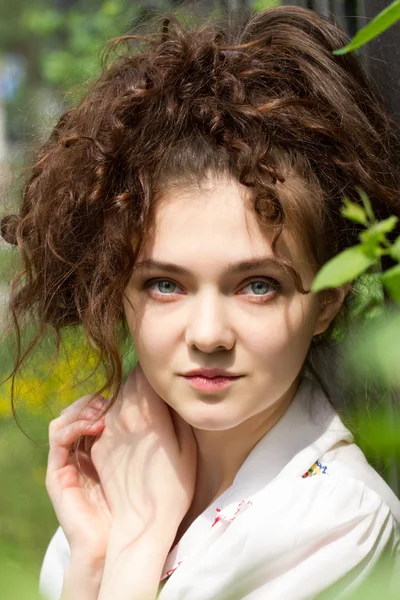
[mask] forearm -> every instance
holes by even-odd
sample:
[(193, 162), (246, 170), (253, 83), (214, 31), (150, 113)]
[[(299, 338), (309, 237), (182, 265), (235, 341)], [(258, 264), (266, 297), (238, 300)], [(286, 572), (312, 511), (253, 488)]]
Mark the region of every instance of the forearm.
[(86, 558), (80, 558), (72, 554), (71, 560), (66, 570), (64, 578), (61, 600), (94, 600), (98, 599), (99, 592), (103, 574), (104, 565), (104, 561), (97, 563), (88, 561)]
[(164, 530), (154, 528), (137, 535), (128, 536), (120, 531), (111, 533), (100, 591), (98, 596), (98, 600), (152, 600), (156, 598), (163, 566), (176, 533), (169, 533)]

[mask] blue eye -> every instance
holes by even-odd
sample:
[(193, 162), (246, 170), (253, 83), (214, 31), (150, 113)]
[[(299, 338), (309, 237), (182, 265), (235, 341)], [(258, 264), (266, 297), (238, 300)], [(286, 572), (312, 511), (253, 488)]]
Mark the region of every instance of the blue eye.
[[(144, 285), (145, 289), (149, 289), (152, 285), (157, 284), (167, 284), (167, 287), (166, 291), (173, 292), (173, 290), (169, 289), (168, 288), (168, 287), (172, 286), (176, 286), (177, 284), (169, 280), (160, 279), (156, 280), (153, 279), (153, 280), (146, 281)], [(156, 290), (159, 291), (160, 293), (160, 290)], [(165, 295), (167, 294), (162, 294)]]
[[(264, 297), (276, 291), (281, 287), (277, 280), (270, 278), (261, 278), (250, 281), (242, 289), (253, 285), (253, 290), (254, 294), (249, 294), (255, 296)], [(162, 279), (153, 279), (146, 281), (143, 285), (143, 289), (149, 289), (155, 285), (160, 286), (155, 291), (162, 295), (167, 296), (173, 293), (176, 293), (174, 289), (170, 289), (178, 286), (177, 284), (170, 280), (166, 279)], [(162, 290), (161, 285), (164, 289)]]
[(257, 295), (261, 296), (266, 294), (271, 291), (274, 291), (276, 288), (272, 285), (270, 281), (259, 280), (255, 280), (247, 284), (245, 287), (252, 286), (256, 286), (252, 288), (254, 292), (255, 290), (255, 295)]

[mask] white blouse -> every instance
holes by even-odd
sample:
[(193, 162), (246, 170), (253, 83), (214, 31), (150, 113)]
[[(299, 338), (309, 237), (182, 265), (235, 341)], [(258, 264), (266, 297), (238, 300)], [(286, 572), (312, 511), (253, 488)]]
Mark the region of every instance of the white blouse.
[[(299, 600), (315, 598), (324, 591), (320, 598), (344, 598), (368, 581), (368, 577), (381, 558), (387, 559), (390, 565), (384, 581), (390, 591), (400, 590), (400, 501), (378, 473), (372, 468), (317, 383), (304, 376), (292, 403), (277, 424), (259, 441), (239, 470), (232, 485), (209, 506), (191, 525), (166, 559), (159, 587), (158, 600)], [(46, 600), (60, 600), (64, 575), (70, 557), (69, 546), (62, 529), (58, 528), (47, 549), (40, 576), (40, 591)], [(379, 597), (388, 598), (383, 592)]]

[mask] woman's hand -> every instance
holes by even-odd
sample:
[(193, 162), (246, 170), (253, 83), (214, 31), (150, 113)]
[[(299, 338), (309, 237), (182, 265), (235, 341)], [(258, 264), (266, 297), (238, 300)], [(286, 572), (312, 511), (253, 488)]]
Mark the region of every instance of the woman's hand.
[(195, 485), (197, 461), (197, 444), (191, 427), (159, 397), (146, 378), (141, 367), (139, 363), (130, 373), (117, 401), (106, 415), (104, 432), (92, 447), (92, 458), (100, 479), (112, 516), (112, 524), (104, 570), (98, 600), (135, 600), (152, 599), (156, 597), (162, 569), (178, 528), (192, 501)]
[[(59, 522), (68, 540), (73, 558), (84, 561), (88, 566), (101, 566), (105, 559), (111, 522), (111, 514), (91, 458), (91, 451), (84, 448), (83, 444), (77, 445), (80, 436), (95, 436), (103, 431), (105, 417), (100, 417), (107, 404), (107, 400), (99, 396), (93, 397), (87, 394), (62, 411), (61, 415), (50, 423), (49, 432), (50, 447), (46, 480), (46, 487)], [(86, 437), (81, 441), (88, 441)]]
[(104, 432), (92, 447), (92, 459), (99, 476), (112, 515), (113, 527), (119, 527), (125, 537), (138, 535), (149, 530), (153, 531), (163, 527), (173, 540), (179, 525), (191, 504), (195, 486), (197, 459), (197, 447), (192, 428), (152, 389), (139, 363), (130, 373), (117, 401), (106, 415)]

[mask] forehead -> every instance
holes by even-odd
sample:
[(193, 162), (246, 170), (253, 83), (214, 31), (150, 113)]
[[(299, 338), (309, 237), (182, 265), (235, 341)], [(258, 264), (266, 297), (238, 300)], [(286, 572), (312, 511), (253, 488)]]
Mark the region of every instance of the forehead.
[[(152, 258), (184, 264), (195, 258), (196, 264), (200, 262), (215, 265), (223, 263), (268, 256), (273, 257), (272, 242), (275, 228), (268, 224), (261, 226), (257, 219), (253, 206), (254, 192), (227, 176), (210, 177), (200, 186), (167, 188), (157, 199), (154, 206), (154, 220), (151, 237), (140, 258)], [(296, 240), (286, 226), (275, 247), (279, 254), (292, 262), (294, 267), (306, 275), (308, 268), (308, 260), (300, 241)]]

